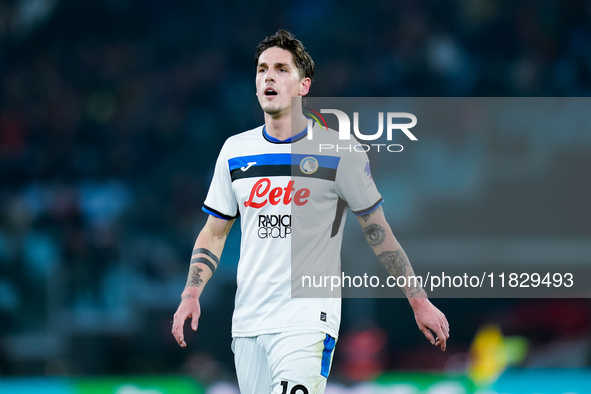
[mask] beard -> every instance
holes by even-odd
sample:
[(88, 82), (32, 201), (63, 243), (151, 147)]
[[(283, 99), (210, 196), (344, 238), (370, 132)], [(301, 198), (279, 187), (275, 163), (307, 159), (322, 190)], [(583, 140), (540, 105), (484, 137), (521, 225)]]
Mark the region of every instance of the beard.
[(282, 113), (285, 108), (278, 107), (272, 106), (267, 106), (269, 107), (264, 107), (262, 108), (265, 113), (271, 116), (276, 116)]
[(259, 97), (259, 103), (264, 113), (272, 117), (275, 117), (281, 115), (286, 110), (286, 106), (280, 104), (280, 103), (276, 102), (268, 101), (263, 97)]

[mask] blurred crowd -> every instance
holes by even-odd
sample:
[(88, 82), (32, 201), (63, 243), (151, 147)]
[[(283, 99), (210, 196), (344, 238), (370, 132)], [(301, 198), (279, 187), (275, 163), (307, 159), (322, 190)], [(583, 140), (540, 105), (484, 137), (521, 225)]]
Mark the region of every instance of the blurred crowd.
[[(258, 42), (281, 26), (290, 29), (307, 47), (318, 66), (311, 96), (589, 96), (591, 92), (591, 4), (587, 1), (527, 1), (475, 0), (369, 1), (234, 2), (231, 7), (186, 0), (106, 0), (87, 2), (72, 0), (3, 0), (0, 6), (0, 336), (5, 339), (0, 347), (0, 373), (43, 373), (34, 354), (15, 347), (19, 336), (33, 339), (46, 332), (36, 344), (47, 358), (66, 360), (52, 368), (59, 372), (126, 372), (158, 368), (120, 360), (119, 368), (98, 356), (88, 368), (69, 364), (74, 345), (63, 345), (63, 339), (105, 334), (149, 340), (148, 328), (167, 324), (184, 284), (189, 253), (205, 215), (200, 211), (220, 146), (228, 136), (261, 124), (263, 119), (254, 95), (254, 50)], [(230, 316), (232, 295), (227, 293), (235, 278), (220, 273), (211, 286), (230, 301), (220, 313)], [(173, 346), (164, 326), (152, 352)], [(236, 264), (238, 251), (224, 252), (229, 265)], [(126, 355), (116, 341), (109, 349)], [(383, 332), (379, 331), (379, 345), (385, 341)], [(178, 354), (168, 350), (168, 358)]]

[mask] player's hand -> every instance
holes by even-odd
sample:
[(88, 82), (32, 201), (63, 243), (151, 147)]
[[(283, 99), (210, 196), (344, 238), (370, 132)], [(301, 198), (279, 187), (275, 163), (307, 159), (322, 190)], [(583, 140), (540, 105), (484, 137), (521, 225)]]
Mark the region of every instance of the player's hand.
[(416, 321), (419, 328), (430, 342), (435, 346), (439, 346), (443, 352), (446, 350), (446, 342), (449, 338), (449, 324), (445, 315), (426, 298), (415, 298), (410, 300), (411, 305), (413, 309)]
[(173, 320), (172, 333), (180, 347), (186, 347), (186, 343), (184, 339), (184, 326), (185, 320), (191, 318), (191, 328), (196, 332), (198, 325), (198, 321), (201, 311), (197, 292), (195, 288), (187, 288), (183, 293), (181, 302), (174, 315)]

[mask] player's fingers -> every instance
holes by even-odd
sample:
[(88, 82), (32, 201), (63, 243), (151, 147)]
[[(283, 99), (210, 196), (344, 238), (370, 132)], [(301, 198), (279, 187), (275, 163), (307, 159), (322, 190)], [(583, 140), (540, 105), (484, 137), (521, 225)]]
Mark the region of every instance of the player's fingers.
[(173, 335), (178, 344), (182, 346), (184, 339), (182, 328), (180, 330), (178, 324), (176, 323), (173, 324), (172, 333)]
[(440, 346), (441, 350), (444, 351), (446, 350), (446, 343), (447, 339), (444, 337), (438, 342), (440, 342), (438, 346)]
[(450, 325), (444, 315), (443, 317), (443, 321), (442, 328), (443, 328), (445, 333), (446, 333), (446, 338), (449, 338), (450, 330)]
[(443, 322), (439, 324), (439, 327), (438, 327), (442, 334), (441, 336), (446, 338), (447, 340), (449, 337), (449, 326)]
[(423, 326), (419, 326), (420, 329), (428, 340), (432, 343), (431, 344), (435, 345), (435, 339), (433, 335), (430, 330), (427, 327)]
[(441, 327), (438, 327), (438, 328), (434, 330), (436, 335), (437, 335), (437, 341), (435, 345), (440, 347), (442, 351), (445, 351), (446, 347), (447, 336), (446, 335)]
[(197, 314), (193, 314), (191, 324), (191, 328), (194, 330), (192, 331), (196, 331), (198, 326), (198, 316)]
[(450, 327), (449, 323), (446, 317), (441, 311), (437, 310), (441, 322), (440, 325), (443, 329), (444, 333), (448, 334), (447, 335), (447, 337), (449, 337)]
[(175, 338), (177, 342), (181, 347), (185, 347), (186, 345), (184, 338), (183, 328), (186, 317), (182, 318), (179, 314), (175, 313), (173, 320), (172, 333)]

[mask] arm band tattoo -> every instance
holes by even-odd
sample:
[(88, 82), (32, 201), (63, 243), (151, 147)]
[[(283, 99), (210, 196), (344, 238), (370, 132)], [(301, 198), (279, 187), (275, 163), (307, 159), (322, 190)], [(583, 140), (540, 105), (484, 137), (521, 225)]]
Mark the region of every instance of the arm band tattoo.
[(210, 260), (204, 257), (196, 257), (191, 260), (191, 264), (200, 263), (202, 263), (208, 266), (213, 274), (215, 272), (216, 268)]
[(194, 249), (192, 255), (199, 254), (204, 254), (208, 256), (218, 265), (219, 265), (219, 258), (213, 253), (209, 250), (205, 248), (196, 248), (198, 249)]

